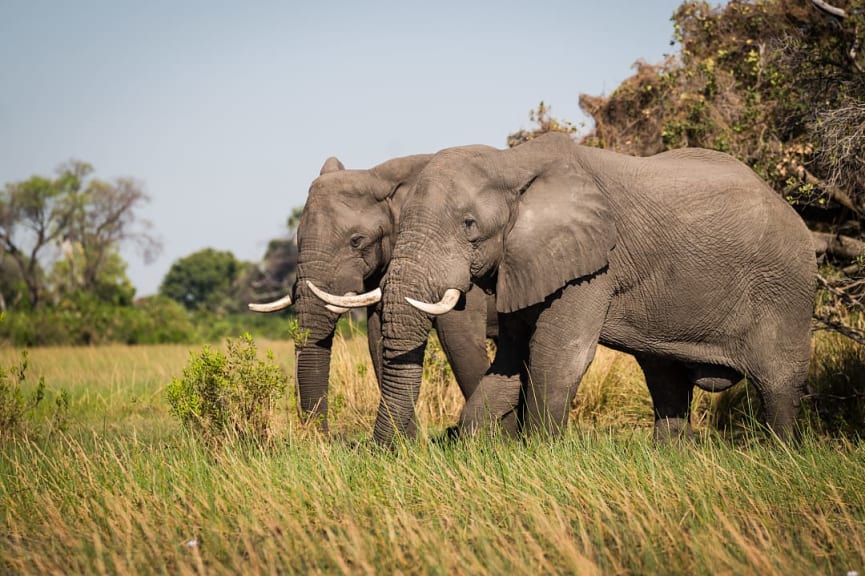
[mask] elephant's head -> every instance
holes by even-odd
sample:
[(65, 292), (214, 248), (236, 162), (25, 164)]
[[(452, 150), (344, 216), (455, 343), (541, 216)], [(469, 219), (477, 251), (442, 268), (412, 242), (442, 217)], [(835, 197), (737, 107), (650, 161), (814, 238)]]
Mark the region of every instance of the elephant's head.
[(495, 289), (499, 313), (510, 313), (540, 303), (573, 280), (593, 274), (604, 268), (615, 242), (615, 227), (605, 195), (586, 166), (581, 164), (579, 149), (566, 135), (547, 135), (508, 151), (458, 148), (442, 151), (433, 158), (420, 175), (412, 195), (404, 205), (394, 253), (384, 285), (383, 310), (384, 358), (381, 400), (374, 433), (378, 442), (389, 443), (395, 433), (404, 433), (412, 415), (421, 380), (423, 353), (430, 325), (430, 315), (445, 313), (473, 283)]
[[(301, 410), (306, 416), (318, 418), (322, 429), (327, 430), (327, 396), (331, 346), (337, 319), (346, 309), (342, 304), (375, 304), (378, 299), (376, 292), (380, 279), (390, 260), (401, 205), (414, 179), (429, 159), (430, 155), (417, 155), (390, 160), (369, 170), (346, 170), (336, 158), (329, 158), (323, 166), (319, 177), (312, 182), (297, 230), (298, 256), (298, 275), (292, 294), (266, 304), (249, 304), (252, 310), (266, 312), (278, 310), (294, 305), (301, 336), (296, 355), (297, 379)], [(333, 303), (327, 304), (321, 300), (322, 295)]]

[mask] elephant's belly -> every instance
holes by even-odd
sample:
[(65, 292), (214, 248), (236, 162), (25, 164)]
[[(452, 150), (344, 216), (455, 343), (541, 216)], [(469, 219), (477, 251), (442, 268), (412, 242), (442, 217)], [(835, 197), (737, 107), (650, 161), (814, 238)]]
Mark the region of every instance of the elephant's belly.
[(691, 382), (703, 390), (714, 392), (725, 390), (742, 380), (744, 374), (737, 366), (737, 358), (731, 356), (723, 342), (685, 339), (681, 340), (660, 338), (650, 332), (638, 330), (629, 326), (623, 329), (617, 329), (613, 326), (605, 326), (599, 341), (604, 346), (636, 356), (653, 357), (666, 360), (684, 367)]

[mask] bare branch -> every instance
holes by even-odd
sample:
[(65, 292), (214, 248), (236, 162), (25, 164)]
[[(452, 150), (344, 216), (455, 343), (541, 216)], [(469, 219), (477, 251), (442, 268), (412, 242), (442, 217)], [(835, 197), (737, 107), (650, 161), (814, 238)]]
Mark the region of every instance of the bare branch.
[(804, 171), (806, 183), (819, 187), (829, 194), (831, 198), (841, 205), (857, 214), (863, 214), (862, 209), (856, 205), (847, 193), (843, 190), (815, 176), (807, 170)]
[(843, 19), (849, 17), (845, 10), (831, 5), (823, 0), (812, 0), (812, 3), (819, 9), (827, 13), (832, 15)]
[(861, 345), (865, 346), (865, 332), (844, 324), (829, 317), (829, 314), (819, 314), (815, 313), (813, 316), (814, 320), (823, 324), (829, 329), (837, 332)]

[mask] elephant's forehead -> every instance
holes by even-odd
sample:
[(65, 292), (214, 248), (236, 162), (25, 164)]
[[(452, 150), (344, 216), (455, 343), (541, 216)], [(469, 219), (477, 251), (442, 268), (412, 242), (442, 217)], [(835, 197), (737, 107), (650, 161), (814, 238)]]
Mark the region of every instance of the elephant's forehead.
[(302, 216), (299, 228), (299, 232), (305, 235), (331, 235), (356, 223), (368, 220), (372, 217), (370, 213), (371, 207), (366, 205), (354, 205), (350, 202), (336, 200), (313, 206), (306, 207)]
[(367, 171), (353, 170), (345, 170), (338, 172), (324, 174), (315, 179), (310, 186), (308, 198), (308, 203), (319, 204), (338, 203), (348, 201), (357, 201), (368, 199), (378, 182)]

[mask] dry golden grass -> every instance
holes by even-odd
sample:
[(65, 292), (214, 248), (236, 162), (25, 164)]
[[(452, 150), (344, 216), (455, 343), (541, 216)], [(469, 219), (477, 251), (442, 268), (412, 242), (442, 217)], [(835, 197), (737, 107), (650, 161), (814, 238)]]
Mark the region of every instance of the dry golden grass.
[[(333, 354), (333, 429), (361, 441), (353, 444), (323, 438), (301, 426), (291, 397), (286, 399), (275, 444), (229, 444), (213, 451), (183, 432), (168, 414), (163, 392), (168, 381), (182, 370), (190, 349), (178, 346), (31, 350), (31, 370), (51, 387), (70, 390), (73, 417), (67, 435), (13, 440), (0, 446), (0, 574), (140, 574), (335, 573), (536, 574), (541, 573), (840, 574), (865, 568), (865, 453), (860, 443), (807, 435), (799, 446), (787, 447), (754, 433), (742, 443), (701, 434), (694, 443), (658, 447), (651, 442), (651, 408), (639, 370), (631, 358), (601, 348), (578, 394), (573, 413), (576, 424), (561, 440), (514, 442), (488, 439), (450, 444), (422, 441), (385, 452), (367, 442), (379, 398), (364, 338), (336, 338)], [(433, 344), (418, 413), (430, 437), (455, 421), (462, 400)], [(271, 348), (288, 374), (294, 374), (291, 344), (259, 341), (259, 349)], [(1, 350), (0, 363), (10, 364), (15, 351)]]

